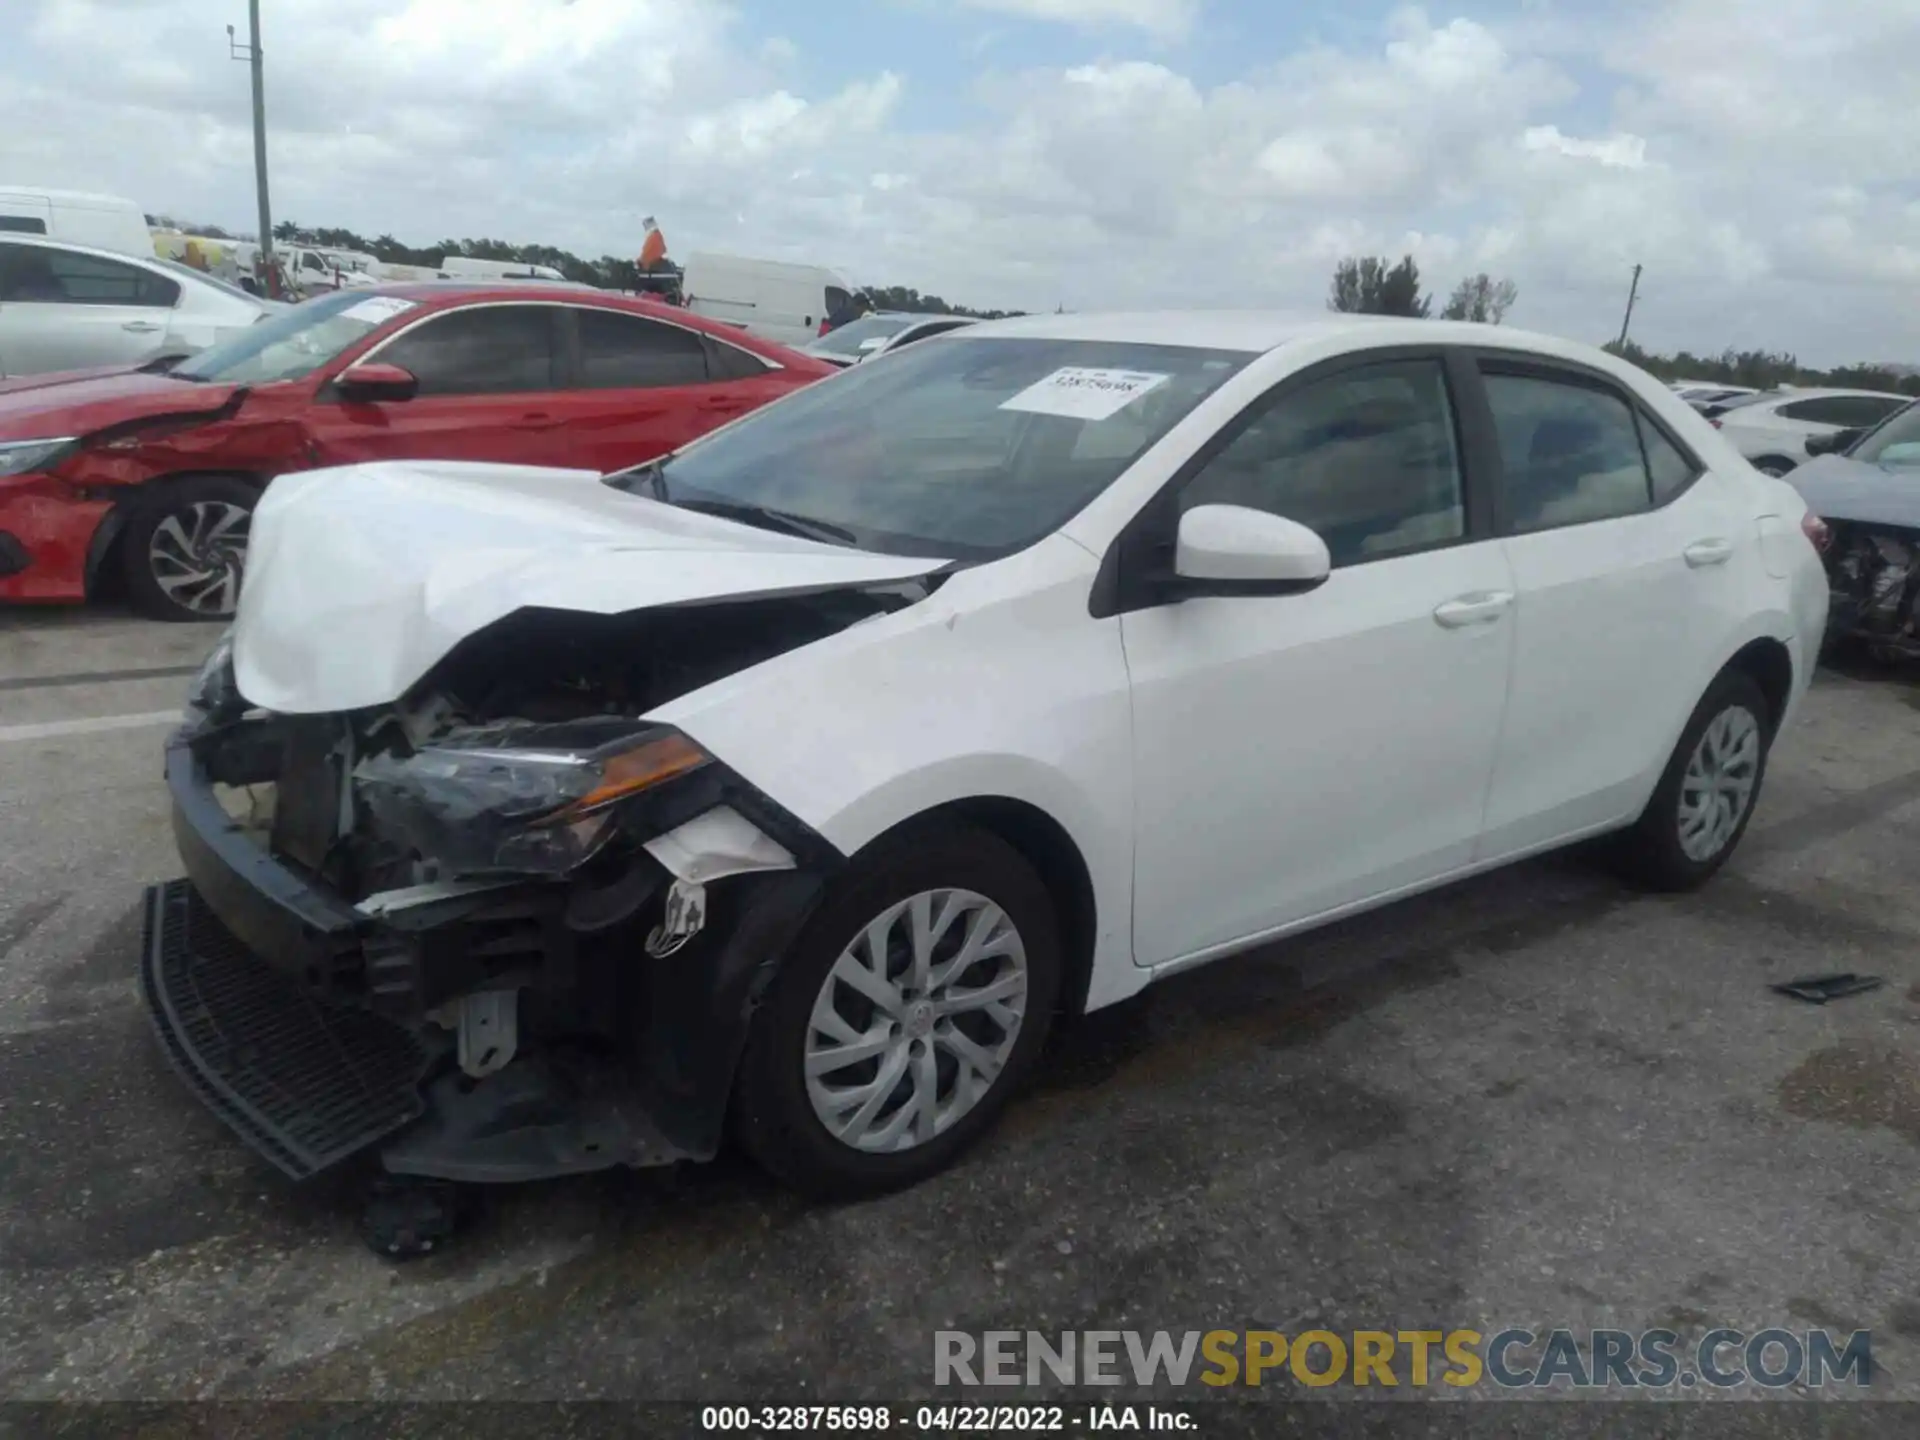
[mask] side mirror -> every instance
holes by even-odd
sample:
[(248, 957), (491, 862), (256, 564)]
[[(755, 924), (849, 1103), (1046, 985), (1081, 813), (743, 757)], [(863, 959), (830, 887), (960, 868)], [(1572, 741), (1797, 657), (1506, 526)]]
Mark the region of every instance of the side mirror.
[(418, 378), (409, 371), (396, 365), (373, 362), (353, 365), (338, 375), (335, 383), (343, 399), (360, 402), (403, 401), (413, 398), (418, 390)]
[(1178, 527), (1171, 590), (1175, 596), (1212, 595), (1283, 595), (1306, 592), (1325, 582), (1332, 568), (1328, 548), (1320, 535), (1300, 523), (1259, 510), (1230, 504), (1199, 505), (1182, 515)]

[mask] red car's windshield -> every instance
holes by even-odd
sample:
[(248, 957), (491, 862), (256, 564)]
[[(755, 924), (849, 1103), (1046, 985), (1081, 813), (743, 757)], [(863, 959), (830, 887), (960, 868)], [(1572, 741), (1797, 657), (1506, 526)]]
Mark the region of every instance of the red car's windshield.
[(186, 359), (167, 372), (180, 379), (254, 384), (303, 378), (334, 359), (399, 314), (417, 307), (415, 302), (388, 295), (368, 295), (364, 291), (340, 290), (323, 295), (264, 319), (234, 337)]

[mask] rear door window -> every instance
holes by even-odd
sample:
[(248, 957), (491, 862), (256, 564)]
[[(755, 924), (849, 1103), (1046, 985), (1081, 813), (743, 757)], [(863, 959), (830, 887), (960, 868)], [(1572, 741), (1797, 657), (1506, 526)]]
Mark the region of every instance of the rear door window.
[(373, 358), (406, 369), (417, 377), (421, 396), (544, 392), (557, 388), (556, 348), (554, 342), (555, 307), (530, 305), (477, 306), (436, 316), (400, 336)]
[(1494, 372), (1483, 375), (1501, 454), (1503, 512), (1509, 531), (1523, 533), (1609, 519), (1644, 511), (1651, 505), (1652, 488), (1633, 413), (1626, 401), (1612, 391), (1576, 380)]
[(1838, 410), (1847, 417), (1837, 423), (1849, 428), (1863, 428), (1875, 425), (1891, 414), (1903, 408), (1907, 402), (1901, 399), (1866, 396), (1838, 397)]
[(1852, 427), (1875, 423), (1902, 405), (1901, 401), (1855, 396), (1823, 396), (1781, 405), (1776, 413), (1793, 421), (1843, 427)]
[(706, 384), (709, 378), (707, 355), (699, 336), (692, 331), (636, 315), (582, 307), (573, 310), (579, 339), (579, 387), (588, 389), (653, 388)]
[(1692, 457), (1682, 451), (1644, 414), (1637, 414), (1651, 485), (1653, 505), (1663, 505), (1683, 491), (1703, 472)]

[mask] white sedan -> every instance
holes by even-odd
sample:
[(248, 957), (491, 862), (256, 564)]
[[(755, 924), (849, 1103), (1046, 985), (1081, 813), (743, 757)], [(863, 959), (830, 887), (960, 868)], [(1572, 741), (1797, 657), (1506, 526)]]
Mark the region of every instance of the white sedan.
[[(282, 476), (260, 501), (232, 649), (211, 661), (167, 765), (187, 879), (154, 892), (148, 993), (171, 1050), (192, 1075), (230, 1124), (294, 1174), (376, 1147), (388, 1174), (494, 1181), (714, 1154), (727, 1121), (769, 1169), (814, 1192), (864, 1194), (930, 1176), (980, 1135), (1035, 1063), (1056, 1016), (1106, 1007), (1175, 972), (1572, 841), (1612, 833), (1621, 861), (1654, 887), (1698, 886), (1727, 861), (1755, 810), (1771, 745), (1809, 685), (1828, 600), (1811, 517), (1791, 487), (1756, 473), (1684, 402), (1641, 371), (1586, 346), (1499, 328), (1440, 322), (1229, 315), (1044, 316), (983, 324), (804, 388), (656, 463), (614, 476), (420, 461)], [(331, 1007), (377, 1015), (390, 1050), (345, 1081), (314, 1059), (262, 1079), (240, 1056), (302, 1041)], [(295, 978), (325, 1004), (216, 1014), (198, 1051), (204, 997), (265, 992), (223, 972), (263, 965)], [(243, 836), (213, 791), (243, 783), (279, 785), (271, 832)], [(621, 1063), (595, 1086), (559, 1080), (589, 1040)]]
[(138, 365), (164, 357), (190, 355), (242, 330), (281, 307), (180, 263), (154, 255), (139, 257), (37, 236), (0, 233), (0, 378), (115, 365)]
[(1911, 403), (1912, 396), (1879, 392), (1833, 389), (1798, 389), (1786, 391), (1750, 394), (1711, 404), (1703, 412), (1734, 448), (1762, 472), (1776, 477), (1785, 475), (1811, 458), (1808, 441), (1830, 437), (1844, 430), (1866, 430)]

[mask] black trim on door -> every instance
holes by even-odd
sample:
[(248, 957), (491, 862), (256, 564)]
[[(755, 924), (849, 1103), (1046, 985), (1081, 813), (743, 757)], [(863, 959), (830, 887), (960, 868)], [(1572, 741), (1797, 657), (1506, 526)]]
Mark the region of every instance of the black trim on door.
[[(1089, 614), (1098, 619), (1153, 607), (1178, 598), (1154, 584), (1153, 577), (1171, 573), (1180, 491), (1267, 410), (1297, 391), (1341, 373), (1388, 364), (1424, 361), (1439, 364), (1453, 417), (1466, 520), (1463, 536), (1351, 563), (1344, 569), (1492, 538), (1490, 497), (1477, 493), (1488, 488), (1480, 479), (1490, 446), (1496, 468), (1499, 452), (1472, 360), (1452, 345), (1413, 345), (1354, 351), (1314, 364), (1283, 378), (1249, 403), (1213, 436), (1146, 502), (1109, 545), (1089, 593)], [(1475, 424), (1469, 427), (1462, 385), (1471, 382), (1481, 410)]]

